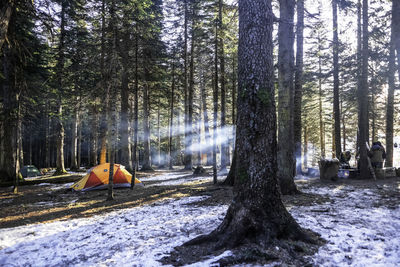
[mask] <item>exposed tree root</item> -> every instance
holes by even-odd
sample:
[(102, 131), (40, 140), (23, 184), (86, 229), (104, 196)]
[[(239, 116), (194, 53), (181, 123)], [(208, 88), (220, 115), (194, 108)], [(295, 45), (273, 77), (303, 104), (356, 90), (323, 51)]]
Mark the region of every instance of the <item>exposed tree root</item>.
[(282, 262), (292, 263), (296, 262), (301, 265), (305, 264), (304, 255), (308, 255), (316, 252), (318, 247), (323, 243), (322, 239), (316, 234), (310, 231), (303, 230), (291, 216), (289, 213), (281, 213), (278, 217), (266, 210), (261, 211), (256, 209), (252, 210), (244, 206), (234, 208), (231, 206), (228, 210), (226, 217), (219, 227), (209, 234), (197, 237), (176, 248), (174, 252), (168, 257), (162, 260), (166, 263), (177, 265), (188, 264), (206, 259), (210, 255), (220, 254), (227, 250), (231, 250), (234, 255), (221, 259), (219, 262), (221, 266), (246, 262), (254, 262), (265, 263), (278, 260)]

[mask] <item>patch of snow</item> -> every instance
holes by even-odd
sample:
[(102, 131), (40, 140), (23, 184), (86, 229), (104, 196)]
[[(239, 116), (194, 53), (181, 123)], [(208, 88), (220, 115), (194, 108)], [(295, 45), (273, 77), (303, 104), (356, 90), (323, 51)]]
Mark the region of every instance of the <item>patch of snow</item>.
[(311, 207), (294, 207), (289, 211), (303, 227), (311, 229), (320, 234), (328, 243), (320, 248), (317, 254), (312, 257), (315, 265), (320, 266), (342, 266), (346, 265), (359, 266), (400, 266), (400, 208), (390, 209), (383, 207), (377, 207), (376, 203), (379, 195), (378, 190), (368, 189), (357, 189), (350, 186), (339, 186), (333, 189), (328, 187), (308, 190), (305, 192), (324, 194), (330, 197), (331, 201), (320, 205), (315, 205)]
[(221, 266), (217, 263), (216, 263), (217, 261), (223, 258), (230, 256), (234, 255), (233, 254), (230, 250), (228, 250), (217, 256), (216, 256), (204, 261), (195, 263), (194, 264), (186, 265), (186, 267), (196, 267), (213, 266)]
[(210, 207), (198, 206), (193, 203), (207, 198), (205, 197), (189, 197), (176, 200), (172, 199), (150, 205), (111, 212), (105, 215), (34, 225), (30, 225), (0, 230), (0, 266), (12, 266), (16, 263), (20, 266), (64, 266), (68, 265), (83, 266), (159, 266), (162, 264), (157, 261), (170, 252), (175, 246), (180, 245), (198, 235), (207, 233), (214, 229), (222, 220), (228, 206), (214, 206)]
[(41, 183), (39, 184), (34, 185), (37, 186), (50, 186), (54, 184), (49, 183)]
[[(157, 182), (157, 183), (149, 185), (147, 185), (148, 187), (155, 186), (181, 185), (182, 184), (194, 181), (205, 180), (212, 180), (212, 176), (193, 176), (193, 172), (190, 171), (186, 172), (177, 174), (176, 172), (163, 174), (150, 177), (146, 177), (140, 178), (139, 179), (146, 184), (147, 181)], [(227, 176), (219, 175), (217, 180), (223, 180)]]

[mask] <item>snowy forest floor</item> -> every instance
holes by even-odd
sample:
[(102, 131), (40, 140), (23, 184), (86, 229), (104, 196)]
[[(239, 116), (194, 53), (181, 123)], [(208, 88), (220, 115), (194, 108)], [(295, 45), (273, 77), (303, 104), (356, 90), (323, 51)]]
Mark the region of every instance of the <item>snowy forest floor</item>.
[[(0, 188), (0, 266), (161, 266), (160, 260), (167, 255), (176, 247), (198, 235), (209, 233), (222, 221), (232, 197), (232, 188), (212, 184), (212, 175), (194, 176), (189, 172), (160, 170), (152, 173), (140, 174), (139, 178), (145, 183), (145, 187), (135, 187), (133, 191), (129, 189), (115, 189), (115, 201), (106, 202), (107, 191), (72, 192), (69, 188), (71, 183), (63, 184), (41, 183), (42, 184), (21, 186), (18, 195), (10, 194), (11, 188)], [(400, 178), (374, 181), (370, 180), (349, 180), (343, 179), (336, 182), (322, 182), (318, 179), (297, 179), (296, 183), (303, 194), (283, 197), (285, 205), (302, 227), (310, 229), (320, 234), (327, 242), (313, 255), (304, 257), (315, 266), (400, 266)], [(231, 251), (220, 251), (214, 257), (202, 259), (191, 266), (209, 266), (223, 257), (233, 255)], [(181, 257), (179, 264), (190, 263), (192, 259)], [(265, 263), (280, 265), (280, 260)], [(256, 267), (264, 263), (253, 263)], [(226, 177), (220, 176), (221, 181)]]

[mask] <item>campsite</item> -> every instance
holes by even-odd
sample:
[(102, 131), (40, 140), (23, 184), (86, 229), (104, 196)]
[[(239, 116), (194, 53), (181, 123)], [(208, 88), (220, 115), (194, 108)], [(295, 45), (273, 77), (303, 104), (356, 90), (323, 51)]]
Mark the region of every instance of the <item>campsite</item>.
[[(58, 184), (44, 183), (23, 187), (19, 196), (12, 195), (7, 188), (1, 188), (0, 217), (0, 262), (2, 266), (24, 265), (41, 266), (96, 266), (100, 265), (115, 266), (127, 265), (152, 266), (159, 266), (171, 264), (171, 260), (164, 263), (162, 259), (175, 247), (195, 236), (206, 233), (220, 223), (233, 196), (231, 187), (213, 185), (211, 175), (195, 176), (190, 172), (179, 170), (174, 171), (160, 170), (152, 174), (139, 173), (139, 178), (147, 185), (133, 189), (134, 193), (127, 188), (121, 188), (115, 191), (115, 202), (104, 202), (104, 190), (96, 190), (83, 192), (74, 192), (67, 188), (73, 183)], [(322, 182), (318, 179), (299, 177), (295, 182), (304, 193), (299, 196), (287, 196), (283, 198), (285, 205), (301, 224), (321, 234), (327, 243), (314, 255), (308, 255), (308, 262), (317, 266), (344, 265), (355, 264), (359, 266), (395, 266), (399, 264), (400, 236), (398, 230), (400, 226), (399, 206), (400, 202), (400, 179), (388, 179), (375, 182), (371, 180), (342, 180), (338, 182)], [(213, 257), (198, 258), (182, 255), (175, 259), (175, 265), (191, 264), (197, 262), (194, 266), (209, 266), (232, 252), (228, 251), (217, 251)], [(282, 262), (277, 258), (268, 261), (270, 265), (278, 265)]]
[(33, 1), (1, 0), (0, 8), (0, 266), (196, 266), (201, 267), (212, 266), (400, 266), (400, 0), (37, 0)]

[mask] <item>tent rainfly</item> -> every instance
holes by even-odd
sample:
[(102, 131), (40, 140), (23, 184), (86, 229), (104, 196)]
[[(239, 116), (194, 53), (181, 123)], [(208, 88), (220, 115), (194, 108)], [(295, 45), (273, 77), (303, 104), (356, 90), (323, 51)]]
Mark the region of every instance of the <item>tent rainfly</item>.
[[(108, 187), (110, 163), (105, 163), (94, 167), (90, 169), (86, 175), (80, 180), (71, 186), (72, 189), (76, 191), (85, 191), (97, 189), (103, 189)], [(114, 164), (113, 184), (115, 188), (122, 187), (130, 187), (132, 178), (132, 175), (127, 171), (123, 165), (118, 164)], [(143, 186), (142, 182), (135, 177), (135, 185)]]

